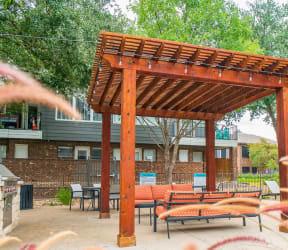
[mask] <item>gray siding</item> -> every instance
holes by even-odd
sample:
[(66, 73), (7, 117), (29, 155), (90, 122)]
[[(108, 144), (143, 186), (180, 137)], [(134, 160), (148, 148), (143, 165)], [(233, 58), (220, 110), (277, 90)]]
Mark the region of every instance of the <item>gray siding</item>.
[[(99, 142), (101, 142), (101, 133), (102, 123), (77, 121), (63, 121), (55, 119), (55, 110), (50, 109), (44, 106), (40, 106), (41, 118), (41, 126), (43, 133), (43, 140), (71, 141)], [(153, 140), (150, 137), (142, 126), (136, 126), (136, 144), (154, 144)], [(111, 142), (116, 143), (120, 143), (120, 125), (112, 122), (111, 129)]]

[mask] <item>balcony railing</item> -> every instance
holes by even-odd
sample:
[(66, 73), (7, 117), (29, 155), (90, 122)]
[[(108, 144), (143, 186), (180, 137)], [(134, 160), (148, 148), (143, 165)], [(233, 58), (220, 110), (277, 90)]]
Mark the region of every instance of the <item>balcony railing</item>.
[[(218, 140), (237, 140), (238, 138), (238, 133), (237, 126), (233, 125), (229, 126), (221, 125), (222, 124), (217, 124), (215, 128), (215, 139)], [(186, 135), (186, 137), (191, 138), (205, 138), (205, 124), (201, 124), (197, 126), (195, 130), (190, 133), (192, 134)]]
[(41, 116), (39, 112), (37, 113), (32, 114), (27, 112), (20, 112), (17, 114), (10, 114), (0, 113), (0, 129), (29, 130), (41, 130)]

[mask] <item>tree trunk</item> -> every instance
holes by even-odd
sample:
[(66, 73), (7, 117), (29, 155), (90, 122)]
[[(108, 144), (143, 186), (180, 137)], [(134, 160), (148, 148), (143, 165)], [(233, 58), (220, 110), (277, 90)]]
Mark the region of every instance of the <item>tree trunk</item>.
[[(165, 182), (166, 184), (170, 184), (169, 180), (169, 176), (170, 162), (170, 154), (169, 145), (165, 145), (164, 152), (164, 162), (165, 178)], [(172, 181), (171, 182), (172, 184)]]
[[(167, 174), (166, 179), (166, 183), (168, 184), (172, 184), (173, 180), (173, 172), (177, 158), (179, 145), (179, 141), (180, 140), (176, 139), (174, 144), (173, 149), (171, 161), (169, 161)], [(170, 152), (169, 153), (170, 155)]]

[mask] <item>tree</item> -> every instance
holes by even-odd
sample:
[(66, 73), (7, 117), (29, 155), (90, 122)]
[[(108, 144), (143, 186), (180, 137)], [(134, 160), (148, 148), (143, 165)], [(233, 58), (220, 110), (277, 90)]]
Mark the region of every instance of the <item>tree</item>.
[(266, 141), (265, 139), (261, 138), (260, 143), (249, 144), (249, 157), (253, 166), (260, 168), (262, 170), (267, 169), (265, 168), (272, 169), (278, 169), (278, 151), (277, 144), (273, 144)]
[[(156, 118), (152, 118), (142, 117), (142, 119), (137, 117), (138, 121), (142, 124), (144, 128), (157, 146), (162, 151), (164, 155), (164, 159), (165, 179), (167, 183), (172, 183), (172, 177), (173, 171), (177, 158), (180, 140), (184, 137), (191, 134), (197, 127), (200, 123), (200, 121), (184, 120), (176, 119)], [(176, 132), (175, 136), (171, 139), (171, 133), (174, 128)], [(159, 136), (155, 128), (160, 129), (161, 136)]]
[[(0, 34), (12, 34), (32, 37), (24, 37), (5, 35), (0, 35), (0, 56), (1, 60), (14, 64), (26, 71), (30, 72), (37, 79), (51, 87), (60, 91), (66, 94), (77, 88), (86, 90), (91, 76), (91, 72), (99, 30), (106, 30), (120, 32), (124, 32), (127, 24), (127, 19), (118, 12), (111, 14), (111, 4), (109, 0), (80, 0), (26, 1), (22, 0), (16, 5), (16, 1), (5, 1), (4, 8), (0, 10), (0, 21), (1, 25), (0, 30)], [(33, 38), (36, 37), (46, 37), (46, 39), (40, 38)], [(63, 39), (62, 41), (56, 39)]]
[[(134, 0), (131, 5), (132, 9), (136, 15), (137, 19), (137, 34), (145, 36), (209, 46), (234, 50), (256, 53), (262, 52), (257, 42), (252, 40), (252, 31), (249, 25), (250, 20), (248, 16), (241, 17), (241, 16), (236, 6), (230, 2), (223, 0), (172, 0), (168, 1), (164, 0)], [(164, 153), (165, 161), (164, 161), (166, 176), (166, 183), (172, 183), (172, 174), (177, 157), (180, 139), (195, 129), (199, 123), (186, 120), (180, 120), (158, 119), (153, 123), (146, 118), (144, 118), (143, 122), (149, 130), (149, 134), (158, 146)], [(175, 131), (174, 137), (171, 141), (169, 136), (174, 123)], [(161, 130), (161, 139), (157, 135), (156, 128)], [(235, 117), (242, 113), (235, 113)]]
[[(287, 18), (288, 14), (288, 4), (280, 4), (273, 0), (258, 0), (250, 3), (249, 10), (244, 13), (251, 16), (251, 24), (253, 31), (253, 38), (258, 40), (260, 47), (264, 49), (264, 54), (270, 56), (283, 57), (288, 58), (288, 22)], [(251, 119), (256, 119), (262, 117), (266, 123), (272, 125), (277, 135), (276, 101), (274, 95), (272, 95), (249, 105), (245, 108), (250, 112)]]

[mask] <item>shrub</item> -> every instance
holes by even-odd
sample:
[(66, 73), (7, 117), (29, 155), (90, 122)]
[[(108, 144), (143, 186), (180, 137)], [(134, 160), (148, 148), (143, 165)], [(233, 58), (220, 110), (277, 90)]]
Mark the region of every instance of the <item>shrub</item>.
[(56, 196), (56, 197), (61, 203), (65, 205), (69, 205), (70, 201), (70, 189), (68, 188), (60, 188), (57, 193)]

